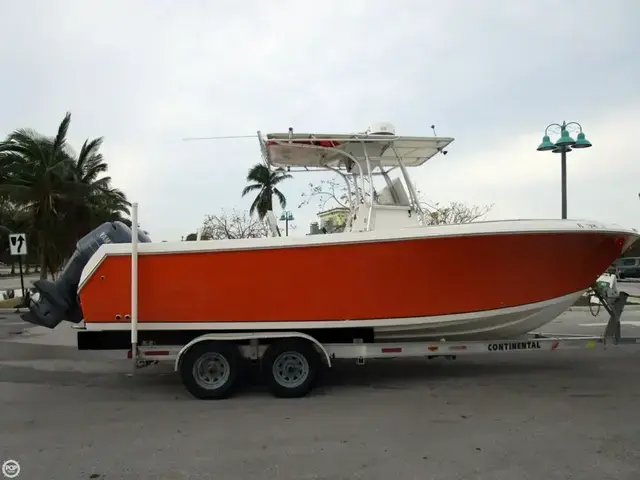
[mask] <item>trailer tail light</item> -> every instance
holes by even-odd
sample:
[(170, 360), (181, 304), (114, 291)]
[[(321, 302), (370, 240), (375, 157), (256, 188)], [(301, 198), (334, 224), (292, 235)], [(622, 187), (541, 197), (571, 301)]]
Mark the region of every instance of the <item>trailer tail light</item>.
[(400, 347), (387, 347), (381, 349), (382, 353), (400, 353), (402, 352), (402, 348)]

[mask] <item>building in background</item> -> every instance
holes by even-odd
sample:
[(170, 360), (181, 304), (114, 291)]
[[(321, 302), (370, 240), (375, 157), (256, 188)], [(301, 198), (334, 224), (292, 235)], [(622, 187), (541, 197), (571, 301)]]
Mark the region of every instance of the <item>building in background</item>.
[(349, 209), (344, 207), (336, 207), (320, 212), (318, 215), (319, 222), (312, 222), (310, 225), (310, 230), (309, 235), (340, 232), (344, 229), (349, 212)]

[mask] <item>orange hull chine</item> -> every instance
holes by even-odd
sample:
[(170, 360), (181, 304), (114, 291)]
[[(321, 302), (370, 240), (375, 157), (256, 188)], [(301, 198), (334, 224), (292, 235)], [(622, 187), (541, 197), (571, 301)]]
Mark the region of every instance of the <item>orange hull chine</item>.
[[(138, 322), (251, 322), (330, 321), (422, 317), (492, 310), (529, 304), (563, 296), (588, 288), (621, 252), (628, 239), (623, 233), (587, 232), (490, 234), (453, 237), (427, 237), (397, 240), (313, 245), (281, 246), (250, 250), (156, 253), (139, 255)], [(126, 255), (107, 255), (83, 285), (79, 293), (85, 322), (111, 323), (118, 322), (128, 323), (131, 301), (131, 257)]]

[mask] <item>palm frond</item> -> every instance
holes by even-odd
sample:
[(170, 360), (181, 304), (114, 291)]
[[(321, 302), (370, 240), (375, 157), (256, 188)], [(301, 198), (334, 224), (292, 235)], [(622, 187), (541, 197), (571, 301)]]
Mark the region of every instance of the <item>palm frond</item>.
[(271, 185), (275, 185), (283, 181), (284, 180), (293, 178), (291, 174), (285, 173), (285, 169), (279, 168), (272, 172), (271, 171), (270, 180)]
[(249, 169), (246, 179), (249, 182), (253, 182), (263, 184), (269, 183), (270, 169), (260, 162)]
[(273, 188), (273, 193), (275, 194), (279, 201), (280, 205), (282, 209), (285, 209), (287, 204), (285, 195), (279, 190), (277, 188)]
[(53, 151), (54, 155), (62, 150), (66, 143), (66, 139), (70, 125), (71, 119), (71, 113), (67, 112), (64, 117), (58, 128), (58, 131), (53, 141)]
[(252, 184), (245, 187), (242, 192), (242, 197), (246, 196), (249, 193), (256, 190), (261, 190), (263, 187), (263, 185), (259, 184)]
[(249, 212), (250, 215), (252, 216), (256, 213), (261, 202), (261, 198), (258, 194), (258, 196), (256, 196), (250, 207)]

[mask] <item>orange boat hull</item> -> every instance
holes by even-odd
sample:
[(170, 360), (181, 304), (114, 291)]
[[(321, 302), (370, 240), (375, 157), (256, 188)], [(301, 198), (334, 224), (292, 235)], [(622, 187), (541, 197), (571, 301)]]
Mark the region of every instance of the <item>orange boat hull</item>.
[[(140, 253), (139, 258), (138, 316), (140, 323), (185, 323), (237, 322), (240, 329), (242, 322), (331, 322), (439, 316), (496, 310), (548, 301), (587, 289), (631, 241), (631, 235), (612, 232), (586, 231), (582, 232), (492, 234), (369, 241), (354, 241), (337, 244), (278, 246), (249, 250), (244, 249), (197, 252)], [(79, 295), (86, 323), (128, 323), (131, 307), (131, 257), (127, 255), (107, 255), (81, 287)]]

